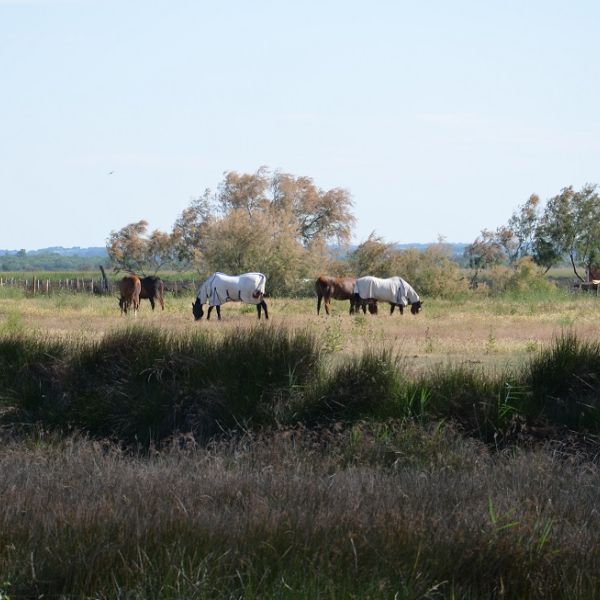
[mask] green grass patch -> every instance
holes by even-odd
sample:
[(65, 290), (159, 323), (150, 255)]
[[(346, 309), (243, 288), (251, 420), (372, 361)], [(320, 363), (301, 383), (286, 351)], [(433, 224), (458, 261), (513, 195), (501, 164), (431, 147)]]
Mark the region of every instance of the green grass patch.
[(40, 425), (66, 431), (76, 428), (98, 437), (108, 437), (130, 444), (156, 442), (180, 432), (191, 432), (203, 440), (232, 429), (244, 430), (301, 422), (314, 425), (338, 421), (355, 422), (364, 419), (410, 418), (423, 421), (442, 418), (458, 422), (468, 433), (488, 442), (496, 441), (513, 423), (515, 417), (596, 434), (600, 432), (600, 396), (598, 381), (600, 370), (600, 343), (580, 341), (573, 334), (565, 334), (539, 353), (530, 353), (529, 361), (521, 367), (490, 373), (478, 365), (462, 364), (437, 365), (418, 375), (408, 375), (403, 357), (391, 349), (371, 347), (325, 366), (327, 347), (324, 340), (306, 330), (290, 330), (267, 324), (226, 330), (218, 335), (199, 329), (183, 334), (141, 326), (115, 331), (96, 341), (74, 338), (63, 340), (24, 333), (17, 322), (0, 333), (0, 402), (4, 407), (2, 421), (28, 427)]

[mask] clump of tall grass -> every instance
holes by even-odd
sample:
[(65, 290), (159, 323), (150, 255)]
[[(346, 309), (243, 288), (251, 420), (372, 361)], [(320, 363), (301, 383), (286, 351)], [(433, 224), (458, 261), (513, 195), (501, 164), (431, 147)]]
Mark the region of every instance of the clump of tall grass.
[(429, 414), (458, 421), (468, 433), (490, 442), (497, 434), (505, 429), (513, 414), (526, 410), (523, 400), (523, 395), (515, 392), (519, 375), (508, 371), (490, 374), (479, 368), (463, 364), (451, 365), (439, 366), (420, 376), (415, 384), (415, 394), (427, 397), (427, 410)]
[(0, 396), (4, 404), (11, 407), (13, 418), (24, 423), (40, 422), (59, 428), (79, 428), (99, 436), (110, 436), (129, 442), (136, 440), (144, 443), (171, 435), (175, 431), (185, 430), (208, 436), (225, 429), (250, 426), (283, 417), (298, 390), (310, 384), (319, 371), (320, 347), (312, 334), (268, 327), (230, 331), (220, 338), (196, 332), (187, 335), (173, 334), (150, 328), (134, 327), (108, 335), (98, 342), (50, 341), (22, 336), (0, 337)]
[(525, 378), (531, 389), (532, 397), (532, 409), (551, 421), (561, 423), (578, 430), (585, 429), (600, 432), (600, 342), (581, 340), (573, 332), (565, 332), (549, 347), (543, 349), (531, 359), (527, 367)]
[(400, 357), (392, 350), (388, 348), (377, 349), (370, 346), (360, 354), (349, 358), (343, 363), (334, 368), (311, 390), (311, 394), (304, 406), (304, 417), (310, 421), (325, 419), (335, 419), (353, 420), (357, 418), (369, 416), (377, 417), (394, 416), (398, 413), (398, 404), (401, 400), (403, 379), (400, 364)]

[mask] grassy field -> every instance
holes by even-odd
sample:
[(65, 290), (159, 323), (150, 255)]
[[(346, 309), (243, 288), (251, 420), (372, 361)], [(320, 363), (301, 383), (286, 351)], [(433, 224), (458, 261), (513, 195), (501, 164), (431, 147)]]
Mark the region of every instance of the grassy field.
[(600, 598), (600, 546), (597, 541), (600, 477), (598, 433), (600, 356), (596, 297), (557, 292), (550, 297), (467, 297), (453, 302), (426, 299), (422, 314), (348, 316), (346, 303), (333, 303), (333, 317), (317, 316), (315, 300), (268, 298), (271, 320), (258, 324), (254, 307), (226, 304), (222, 321), (193, 322), (190, 298), (167, 298), (165, 311), (152, 311), (145, 300), (138, 316), (120, 317), (116, 298), (73, 295), (26, 297), (18, 290), (0, 292), (0, 484), (4, 501), (0, 507), (0, 597), (38, 598)]
[[(583, 339), (597, 339), (600, 333), (600, 321), (596, 318), (600, 300), (595, 295), (571, 294), (565, 291), (549, 297), (512, 297), (490, 298), (473, 296), (453, 301), (426, 299), (423, 311), (419, 316), (390, 314), (384, 306), (380, 315), (348, 316), (348, 302), (333, 302), (333, 317), (316, 316), (316, 299), (269, 298), (270, 325), (283, 327), (293, 330), (306, 329), (323, 338), (332, 357), (360, 352), (367, 346), (393, 346), (417, 369), (423, 369), (433, 364), (451, 361), (491, 366), (521, 363), (527, 356), (549, 343), (564, 330), (571, 330)], [(98, 339), (108, 332), (118, 331), (134, 323), (162, 328), (171, 332), (209, 331), (217, 336), (232, 329), (253, 327), (257, 321), (255, 307), (231, 302), (223, 307), (223, 320), (194, 322), (191, 310), (192, 297), (167, 298), (165, 311), (151, 311), (147, 301), (142, 301), (142, 307), (137, 317), (121, 317), (116, 297), (67, 294), (26, 298), (20, 290), (5, 289), (0, 294), (0, 331), (24, 331), (52, 337)]]

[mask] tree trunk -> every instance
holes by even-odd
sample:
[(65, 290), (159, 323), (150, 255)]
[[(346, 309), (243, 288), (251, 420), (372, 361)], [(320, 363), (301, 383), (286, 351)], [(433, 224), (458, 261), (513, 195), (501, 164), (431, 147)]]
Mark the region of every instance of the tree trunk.
[(573, 255), (571, 252), (569, 255), (574, 273), (578, 279), (582, 282), (584, 282), (584, 280), (579, 274), (576, 267)]

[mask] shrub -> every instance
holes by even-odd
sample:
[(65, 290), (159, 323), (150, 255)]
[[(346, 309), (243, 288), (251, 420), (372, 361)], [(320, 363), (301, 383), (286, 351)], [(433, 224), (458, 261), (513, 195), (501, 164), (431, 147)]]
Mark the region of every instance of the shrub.
[(533, 293), (538, 294), (550, 294), (556, 291), (556, 285), (547, 279), (541, 269), (536, 265), (531, 257), (524, 257), (515, 263), (513, 268), (497, 265), (491, 268), (488, 280), (494, 294), (508, 293), (527, 294)]
[(416, 289), (421, 296), (429, 296), (439, 298), (453, 298), (466, 292), (468, 288), (468, 282), (464, 277), (457, 263), (452, 260), (443, 244), (435, 244), (422, 251), (410, 250), (399, 253), (396, 264), (397, 272)]

